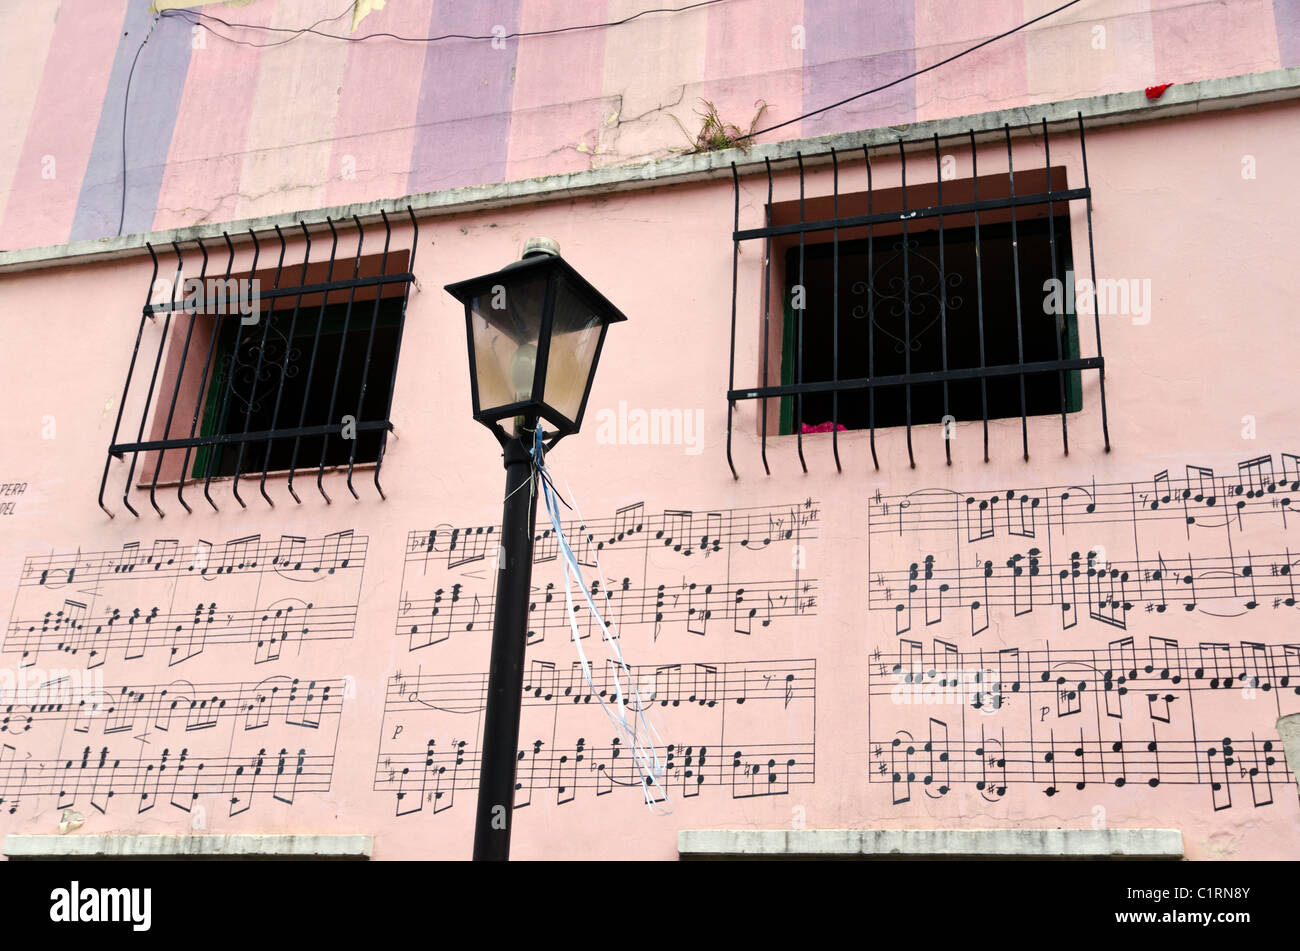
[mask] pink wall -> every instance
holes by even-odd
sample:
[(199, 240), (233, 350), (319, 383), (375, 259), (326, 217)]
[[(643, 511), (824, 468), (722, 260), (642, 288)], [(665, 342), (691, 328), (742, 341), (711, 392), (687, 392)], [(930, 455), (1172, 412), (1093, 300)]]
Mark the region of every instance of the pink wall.
[[(1071, 455), (1061, 454), (1058, 416), (1029, 420), (1030, 463), (1021, 461), (1019, 424), (1009, 419), (990, 424), (990, 463), (982, 463), (978, 423), (959, 424), (950, 468), (935, 425), (915, 429), (916, 469), (909, 469), (900, 430), (878, 432), (881, 471), (872, 471), (865, 432), (840, 434), (843, 474), (835, 475), (828, 435), (805, 438), (809, 474), (800, 473), (793, 436), (769, 440), (770, 478), (761, 474), (753, 403), (740, 403), (734, 427), (738, 482), (724, 459), (732, 191), (726, 181), (423, 221), (393, 411), (397, 434), (382, 468), (387, 502), (362, 477), (356, 502), (337, 473), (325, 476), (332, 506), (302, 477), (297, 506), (273, 477), (271, 509), (246, 484), (241, 510), (224, 482), (189, 516), (165, 493), (160, 520), (136, 491), (137, 520), (121, 507), (122, 466), (113, 463), (108, 520), (94, 503), (149, 270), (147, 259), (5, 275), (0, 377), (14, 381), (0, 429), (0, 483), (24, 483), (0, 542), (0, 586), (14, 595), (2, 666), (15, 676), (30, 621), (83, 602), (93, 623), (138, 606), (178, 618), (177, 654), (156, 646), (138, 657), (119, 621), (99, 673), (119, 704), (121, 687), (184, 700), (169, 724), (164, 708), (76, 725), (14, 709), (0, 736), (0, 831), (55, 832), (62, 796), (86, 817), (83, 832), (370, 832), (377, 858), (469, 857), (480, 682), (488, 649), (489, 561), (450, 566), (444, 541), (450, 529), (493, 525), (499, 516), (498, 448), (469, 416), (462, 321), (440, 285), (511, 261), (526, 236), (553, 235), (567, 258), (630, 316), (611, 331), (582, 434), (561, 443), (550, 460), (597, 534), (646, 527), (601, 552), (603, 585), (630, 578), (621, 638), (627, 659), (679, 702), (651, 711), (664, 742), (676, 745), (667, 816), (650, 815), (635, 789), (599, 785), (613, 732), (594, 704), (528, 702), (522, 731), (532, 803), (516, 813), (515, 856), (675, 858), (675, 831), (688, 828), (1179, 827), (1192, 859), (1292, 857), (1300, 801), (1276, 739), (1276, 717), (1300, 709), (1294, 686), (1210, 688), (1202, 642), (1231, 644), (1224, 670), (1242, 662), (1244, 641), (1264, 644), (1278, 657), (1295, 638), (1282, 591), (1299, 521), (1278, 504), (1291, 482), (1258, 497), (1235, 494), (1240, 462), (1269, 454), (1277, 477), (1300, 478), (1282, 454), (1300, 451), (1287, 393), (1297, 355), (1287, 307), (1298, 216), (1278, 212), (1299, 140), (1293, 105), (1092, 131), (1087, 138), (1098, 276), (1151, 281), (1150, 322), (1103, 317), (1111, 453), (1103, 451), (1095, 374), (1086, 374), (1082, 412), (1069, 416)], [(998, 601), (975, 637), (966, 603), (930, 618), (914, 603), (912, 629), (898, 634), (897, 580), (928, 553), (940, 572), (993, 560), (1002, 602), (1012, 581), (1003, 564), (1033, 544), (1053, 564), (1100, 546), (1137, 575), (1169, 563), (1168, 611), (1155, 612), (1150, 574), (1123, 630), (1086, 616), (1067, 629), (1039, 579), (1025, 615)], [(259, 534), (273, 555), (283, 535), (322, 539), (355, 546), (347, 568), (328, 551), (298, 568), (165, 577), (145, 561), (132, 572), (33, 583), (63, 555), (121, 551), (128, 542), (187, 566), (209, 541), (208, 566), (220, 564), (227, 541)], [(888, 660), (915, 639), (930, 667), (936, 638), (958, 646), (963, 670), (998, 665), (1023, 685), (991, 714), (962, 703), (896, 704)], [(200, 654), (190, 638), (195, 603), (225, 615), (294, 606), (318, 634), (279, 651), (211, 636)], [(1034, 539), (1010, 534), (1000, 512), (988, 538), (919, 530), (921, 511), (943, 520), (967, 498), (1008, 492), (1041, 498)], [(652, 408), (702, 414), (698, 446), (609, 444), (600, 421)], [(758, 364), (761, 261), (747, 253), (739, 266), (738, 382)], [(1182, 486), (1189, 465), (1213, 469), (1218, 498), (1246, 502), (1239, 521), (1194, 500), (1149, 508), (1156, 472)], [(1126, 669), (1125, 636), (1144, 659), (1154, 638), (1177, 639), (1189, 670), (1140, 673), (1125, 695), (1105, 693), (1099, 669)], [(305, 784), (294, 794), (264, 778), (245, 812), (245, 786), (262, 749), (264, 775), (306, 749)], [(554, 612), (528, 657), (569, 671), (576, 649)], [(245, 705), (274, 696), (266, 728), (252, 714), (206, 722), (189, 701), (202, 695)], [(44, 651), (35, 669), (85, 674), (98, 639), (84, 633), (77, 652)], [(720, 551), (682, 556), (655, 534), (720, 537)], [(709, 583), (727, 594), (703, 630), (686, 605)], [(221, 791), (188, 798), (198, 765), (231, 771)], [(444, 640), (421, 629), (438, 588), (453, 619)], [(758, 178), (743, 180), (742, 227), (760, 223), (763, 198)], [(1005, 794), (977, 787), (990, 756), (1010, 761)], [(1077, 143), (1055, 136), (1052, 161), (1081, 183)], [(134, 763), (166, 749), (172, 769), (156, 789)], [(1043, 687), (1042, 673), (1090, 683), (1077, 703)], [(692, 788), (681, 762), (703, 749), (706, 785)], [(1041, 142), (1016, 140), (1017, 167), (1041, 163)], [(933, 766), (922, 745), (947, 736), (950, 766)], [(561, 575), (553, 560), (535, 566), (539, 598)], [(875, 159), (876, 188), (897, 184), (897, 162)], [(1196, 561), (1197, 611), (1180, 580), (1186, 558)], [(1070, 219), (1077, 261), (1087, 243), (1081, 210)], [(95, 767), (103, 747), (124, 764), (115, 778)], [(662, 625), (642, 621), (665, 585)], [(810, 175), (810, 196), (829, 191), (827, 172)], [(789, 199), (798, 180), (783, 172), (776, 199)], [(156, 352), (160, 326), (147, 325), (143, 352)], [(843, 171), (845, 192), (858, 186), (861, 163)], [(759, 613), (732, 610), (737, 586)], [(1045, 796), (1053, 748), (1059, 793)], [(1090, 518), (1082, 501), (1094, 491), (1102, 517)], [(1005, 168), (992, 146), (981, 173)], [(1257, 178), (1242, 177), (1244, 153), (1254, 157)], [(431, 740), (440, 775), (423, 768)], [(693, 509), (690, 526), (665, 511)]]
[[(499, 49), (486, 40), (404, 43), (383, 39), (348, 44), (311, 35), (271, 48), (233, 44), (173, 18), (163, 19), (140, 54), (131, 88), (125, 233), (643, 161), (670, 154), (686, 142), (672, 116), (695, 130), (701, 98), (714, 101), (727, 120), (746, 127), (760, 99), (770, 107), (759, 127), (782, 122), (928, 65), (1051, 9), (1048, 0), (981, 4), (977, 16), (928, 0), (862, 5), (842, 0), (732, 1), (676, 15), (656, 14), (613, 28), (507, 40)], [(1075, 7), (970, 56), (883, 92), (759, 138), (766, 141), (911, 122), (1021, 104), (1268, 70), (1300, 63), (1300, 23), (1293, 0), (1236, 0), (1211, 7), (1182, 0), (1108, 2)], [(148, 0), (27, 4), (12, 29), (0, 30), (0, 80), (11, 128), (9, 148), (0, 148), (0, 248), (24, 248), (115, 234), (121, 202), (121, 137), (126, 78), (149, 23)], [(584, 14), (550, 0), (504, 0), (491, 6), (394, 0), (365, 19), (357, 32), (418, 36), (449, 33), (533, 32), (627, 16), (644, 8), (633, 2), (597, 4)], [(233, 23), (289, 28), (313, 22), (314, 7), (299, 0), (260, 0), (216, 15)], [(250, 29), (238, 33), (248, 43), (278, 42), (285, 35)]]

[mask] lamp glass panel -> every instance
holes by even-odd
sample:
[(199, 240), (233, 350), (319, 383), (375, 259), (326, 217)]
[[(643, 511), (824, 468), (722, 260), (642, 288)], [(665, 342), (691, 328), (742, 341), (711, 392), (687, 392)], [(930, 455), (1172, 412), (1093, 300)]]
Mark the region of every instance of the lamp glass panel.
[(571, 421), (577, 423), (599, 342), (604, 320), (588, 302), (561, 277), (557, 287), (551, 339), (547, 364), (544, 401)]
[(487, 412), (495, 408), (531, 398), (547, 280), (546, 274), (513, 281), (505, 280), (471, 297), (471, 322), (480, 411)]

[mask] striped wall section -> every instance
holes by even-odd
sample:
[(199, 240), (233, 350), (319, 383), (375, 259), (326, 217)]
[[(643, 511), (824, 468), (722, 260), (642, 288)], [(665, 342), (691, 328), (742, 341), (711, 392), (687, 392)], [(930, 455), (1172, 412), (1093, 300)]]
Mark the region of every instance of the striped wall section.
[[(519, 39), (453, 39), (433, 44), (380, 39), (354, 43), (308, 35), (280, 45), (290, 34), (217, 27), (244, 42), (240, 46), (172, 17), (154, 18), (147, 0), (28, 0), (0, 5), (0, 114), (7, 133), (0, 141), (0, 250), (236, 218), (641, 161), (687, 144), (673, 117), (694, 130), (701, 100), (708, 99), (733, 123), (747, 126), (761, 99), (769, 105), (760, 125), (797, 120), (766, 138), (779, 139), (896, 125), (995, 108), (1300, 65), (1300, 0), (1091, 0), (952, 64), (828, 112), (798, 121), (800, 114), (911, 72), (1053, 8), (1060, 0), (994, 0), (976, 5), (939, 0), (728, 0), (681, 14), (645, 16), (622, 26)], [(363, 20), (356, 33), (505, 35), (617, 19), (656, 5), (645, 0), (614, 0), (578, 5), (562, 0), (390, 0)], [(242, 6), (209, 5), (203, 11), (236, 23), (293, 30), (321, 18), (317, 0), (254, 0)], [(126, 121), (126, 179), (123, 185), (122, 141), (125, 82), (138, 52)], [(321, 27), (346, 34), (351, 16)]]

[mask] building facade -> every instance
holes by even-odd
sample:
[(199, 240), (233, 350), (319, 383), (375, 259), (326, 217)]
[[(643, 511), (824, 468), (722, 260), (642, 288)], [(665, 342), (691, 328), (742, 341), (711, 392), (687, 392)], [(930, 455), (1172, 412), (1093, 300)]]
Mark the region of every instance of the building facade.
[[(540, 234), (629, 318), (609, 328), (581, 427), (546, 458), (580, 579), (568, 593), (560, 534), (539, 499), (512, 843), (516, 858), (650, 858), (766, 852), (1294, 857), (1300, 641), (1294, 630), (1300, 444), (1290, 387), (1299, 351), (1285, 317), (1300, 217), (1285, 175), (1300, 144), (1300, 5), (1291, 0), (938, 3), (726, 0), (640, 16), (635, 0), (579, 5), (539, 0), (359, 0), (330, 21), (309, 2), (269, 0), (154, 10), (144, 1), (46, 0), (0, 10), (6, 135), (0, 143), (0, 373), (9, 408), (0, 421), (0, 580), (13, 604), (0, 647), (0, 819), (8, 855), (161, 849), (149, 836), (195, 836), (169, 849), (322, 850), (386, 859), (470, 857), (504, 486), (499, 447), (472, 417), (464, 309), (442, 286), (502, 268)], [(650, 738), (661, 771), (647, 785), (633, 747)], [(635, 736), (608, 717), (621, 690)]]

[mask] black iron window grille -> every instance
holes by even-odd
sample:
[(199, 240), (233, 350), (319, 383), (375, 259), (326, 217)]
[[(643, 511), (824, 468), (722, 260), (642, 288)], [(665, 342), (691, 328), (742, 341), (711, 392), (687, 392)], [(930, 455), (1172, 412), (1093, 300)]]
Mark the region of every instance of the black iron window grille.
[[(764, 470), (770, 474), (767, 452), (768, 435), (795, 434), (800, 465), (805, 473), (804, 432), (829, 431), (836, 469), (840, 472), (839, 431), (867, 429), (873, 463), (877, 469), (876, 429), (904, 427), (909, 464), (915, 467), (912, 426), (942, 422), (946, 460), (952, 464), (948, 427), (963, 421), (982, 421), (984, 461), (989, 459), (989, 419), (1020, 417), (1024, 459), (1029, 460), (1028, 416), (1060, 414), (1063, 452), (1069, 453), (1069, 414), (1082, 409), (1082, 373), (1096, 370), (1103, 440), (1109, 452), (1099, 309), (1095, 298), (1078, 311), (1092, 314), (1096, 356), (1082, 357), (1072, 282), (1075, 265), (1069, 218), (1071, 202), (1084, 202), (1090, 294), (1097, 288), (1092, 241), (1091, 200), (1082, 115), (1077, 122), (1083, 187), (1067, 188), (1065, 168), (1053, 167), (1047, 121), (1025, 129), (1042, 134), (1043, 166), (1018, 170), (1014, 167), (1011, 126), (1004, 126), (1006, 170), (980, 177), (977, 132), (949, 139), (898, 140), (895, 146), (830, 153), (831, 195), (806, 196), (804, 157), (797, 153), (798, 199), (775, 204), (772, 162), (766, 161), (767, 197), (763, 227), (741, 229), (741, 176), (732, 164), (735, 201), (727, 457), (733, 476), (732, 427), (737, 400), (759, 400), (758, 424)], [(742, 242), (762, 241), (763, 279), (757, 386), (736, 386), (737, 295)], [(841, 163), (865, 160), (866, 193), (841, 194)], [(900, 187), (878, 191), (872, 181), (872, 158), (896, 159)], [(943, 167), (957, 149), (970, 161), (971, 176), (958, 180)], [(1049, 281), (1071, 302), (1049, 316), (1044, 291)], [(921, 154), (925, 181), (908, 184), (909, 161), (914, 168)]]
[[(408, 207), (411, 248), (393, 249), (393, 224), (382, 210), (382, 249), (367, 248), (377, 242), (356, 215), (343, 228), (343, 247), (355, 241), (351, 260), (340, 256), (340, 222), (328, 218), (316, 232), (302, 221), (288, 235), (277, 225), (273, 242), (250, 231), (251, 264), (246, 272), (235, 274), (236, 247), (226, 232), (214, 258), (226, 263), (210, 269), (212, 248), (199, 237), (188, 249), (173, 241), (174, 271), (149, 243), (154, 272), (142, 312), (99, 491), (99, 506), (113, 518), (103, 499), (114, 460), (126, 466), (123, 505), (138, 518), (130, 493), (147, 489), (150, 503), (161, 518), (157, 489), (174, 484), (180, 505), (190, 513), (184, 490), (201, 482), (204, 499), (217, 510), (211, 491), (213, 478), (229, 478), (235, 501), (246, 508), (240, 489), (242, 479), (257, 477), (260, 495), (273, 506), (266, 484), (271, 473), (287, 473), (286, 489), (301, 504), (293, 479), (304, 470), (315, 470), (317, 490), (331, 503), (322, 480), (326, 469), (347, 467), (346, 488), (359, 499), (353, 480), (355, 467), (373, 465), (375, 490), (385, 498), (379, 477), (389, 433), (392, 399), (419, 230), (412, 208)], [(146, 343), (145, 325), (160, 323), (156, 349)], [(328, 238), (328, 259), (318, 252), (324, 236)], [(130, 419), (139, 423), (122, 428), (130, 406)]]

